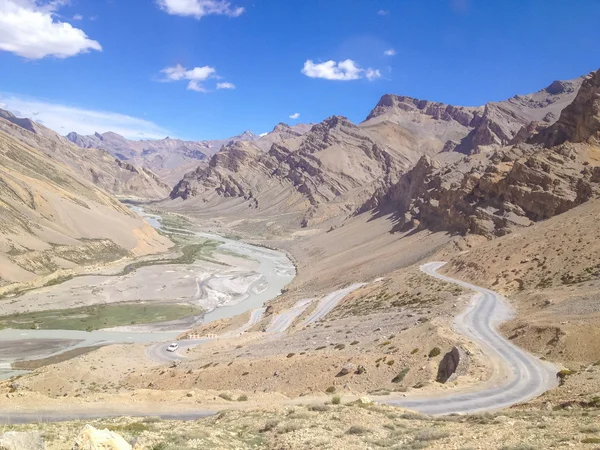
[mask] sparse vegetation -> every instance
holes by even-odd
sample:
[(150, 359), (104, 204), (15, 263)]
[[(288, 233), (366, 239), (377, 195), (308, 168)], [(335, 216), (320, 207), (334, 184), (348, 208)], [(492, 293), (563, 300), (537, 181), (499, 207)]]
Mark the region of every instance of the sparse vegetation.
[(0, 328), (27, 329), (54, 329), (92, 331), (97, 329), (137, 324), (146, 324), (179, 319), (199, 314), (204, 310), (192, 305), (187, 305), (159, 303), (115, 303), (90, 306), (79, 308), (43, 311), (28, 313), (14, 314), (0, 317)]
[(392, 383), (401, 383), (405, 377), (408, 372), (409, 372), (409, 368), (404, 368), (401, 372), (392, 379)]
[(371, 432), (369, 429), (363, 426), (357, 425), (353, 425), (348, 429), (347, 434), (354, 435), (364, 435)]
[(429, 352), (428, 356), (431, 358), (438, 356), (441, 354), (441, 350), (439, 347), (435, 347)]

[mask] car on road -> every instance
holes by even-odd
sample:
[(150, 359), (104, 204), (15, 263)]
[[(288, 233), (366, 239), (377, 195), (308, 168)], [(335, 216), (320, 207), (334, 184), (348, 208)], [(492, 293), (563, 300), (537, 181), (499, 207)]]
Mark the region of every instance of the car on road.
[(178, 348), (180, 346), (176, 343), (172, 343), (167, 347), (167, 351), (171, 352), (175, 352)]

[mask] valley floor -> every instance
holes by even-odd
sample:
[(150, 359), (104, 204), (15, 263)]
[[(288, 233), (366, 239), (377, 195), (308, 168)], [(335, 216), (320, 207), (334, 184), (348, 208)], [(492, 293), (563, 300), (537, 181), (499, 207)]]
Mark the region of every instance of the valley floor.
[[(595, 431), (583, 431), (585, 422), (598, 418), (600, 367), (590, 363), (570, 367), (573, 373), (565, 374), (561, 386), (524, 405), (493, 416), (471, 416), (443, 419), (426, 418), (385, 406), (321, 406), (339, 394), (344, 404), (368, 396), (379, 402), (423, 396), (428, 397), (478, 390), (497, 375), (495, 362), (486, 351), (455, 331), (454, 319), (469, 303), (472, 295), (467, 289), (426, 275), (418, 269), (420, 262), (466, 255), (481, 244), (475, 237), (467, 239), (426, 231), (402, 236), (389, 233), (390, 220), (358, 217), (327, 233), (290, 234), (287, 238), (252, 235), (244, 223), (229, 228), (198, 220), (202, 230), (236, 235), (244, 239), (287, 250), (297, 266), (298, 275), (282, 295), (268, 303), (266, 311), (253, 322), (248, 313), (197, 327), (187, 333), (194, 336), (228, 335), (227, 339), (214, 339), (197, 346), (182, 347), (174, 361), (165, 364), (148, 358), (146, 344), (112, 345), (60, 362), (54, 361), (15, 381), (0, 384), (0, 408), (6, 416), (37, 411), (80, 411), (85, 417), (99, 403), (113, 414), (183, 414), (245, 409), (197, 422), (167, 426), (198, 430), (191, 438), (181, 429), (179, 447), (160, 446), (160, 439), (170, 435), (161, 421), (132, 426), (146, 448), (191, 448), (207, 441), (218, 443), (215, 448), (249, 448), (261, 444), (274, 448), (363, 448), (367, 445), (395, 448), (467, 448), (471, 446), (497, 448), (546, 448), (566, 443), (582, 446), (585, 439), (595, 439)], [(447, 384), (435, 383), (441, 360), (453, 347), (461, 347), (468, 356), (467, 368)], [(344, 297), (321, 319), (307, 325), (322, 299), (335, 290), (360, 282), (367, 283)], [(52, 426), (67, 441), (81, 423)], [(234, 421), (244, 425), (228, 443), (215, 437), (231, 431)], [(104, 420), (128, 434), (129, 419)], [(547, 428), (557, 430), (540, 441), (538, 435)], [(339, 375), (347, 367), (351, 367), (348, 375)], [(235, 331), (248, 324), (241, 335)]]

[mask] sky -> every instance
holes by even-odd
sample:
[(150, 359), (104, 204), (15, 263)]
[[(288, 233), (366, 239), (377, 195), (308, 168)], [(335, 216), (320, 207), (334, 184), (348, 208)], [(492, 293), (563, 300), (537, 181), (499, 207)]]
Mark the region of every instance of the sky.
[(269, 131), (278, 123), (317, 123), (332, 115), (344, 115), (357, 124), (365, 118), (383, 94), (390, 93), (467, 106), (478, 105), (540, 90), (556, 79), (570, 79), (600, 68), (600, 0), (151, 0), (0, 0), (0, 108), (35, 119), (63, 134), (73, 131), (83, 134), (113, 131), (132, 139), (159, 139), (168, 136), (192, 140), (226, 138), (248, 130), (258, 134)]

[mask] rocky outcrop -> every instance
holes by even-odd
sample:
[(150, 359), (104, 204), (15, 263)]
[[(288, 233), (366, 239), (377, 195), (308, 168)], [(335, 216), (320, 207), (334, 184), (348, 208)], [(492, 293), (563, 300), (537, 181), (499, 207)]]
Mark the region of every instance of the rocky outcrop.
[(83, 428), (72, 447), (72, 450), (131, 450), (133, 447), (118, 434), (107, 429), (99, 430), (88, 424)]
[(453, 347), (451, 351), (445, 354), (438, 367), (438, 372), (436, 377), (436, 381), (442, 383), (453, 381), (459, 376), (467, 373), (468, 365), (468, 357), (465, 351), (461, 348), (457, 347)]
[[(585, 143), (595, 143), (600, 129), (600, 71), (584, 79), (578, 94), (574, 91), (580, 82), (556, 82), (538, 93), (487, 106), (479, 123), (473, 131), (458, 145), (447, 143), (445, 153), (467, 153), (458, 160), (449, 160), (445, 157), (436, 162), (435, 158), (423, 157), (389, 189), (378, 192), (362, 206), (361, 212), (373, 208), (381, 214), (393, 213), (396, 223), (394, 230), (420, 229), (445, 230), (462, 234), (475, 233), (489, 237), (505, 235), (513, 228), (526, 226), (562, 213), (598, 195), (600, 188), (598, 177), (600, 170)], [(548, 114), (572, 96), (573, 102), (565, 108), (555, 124), (547, 127)], [(523, 120), (537, 116), (543, 121), (531, 121), (516, 128)], [(516, 114), (513, 110), (515, 106), (526, 104), (528, 108)]]
[(587, 76), (584, 80), (574, 101), (561, 112), (560, 117), (556, 123), (533, 138), (532, 142), (550, 147), (562, 144), (567, 141), (572, 142), (579, 143), (583, 142), (600, 143), (600, 70)]

